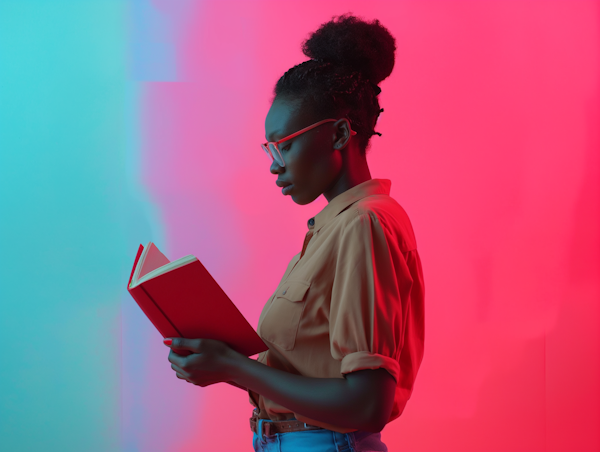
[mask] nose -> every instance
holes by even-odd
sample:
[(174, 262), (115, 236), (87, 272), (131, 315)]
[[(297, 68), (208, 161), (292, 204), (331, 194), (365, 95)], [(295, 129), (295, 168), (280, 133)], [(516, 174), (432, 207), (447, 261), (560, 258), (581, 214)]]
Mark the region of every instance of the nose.
[(284, 171), (284, 167), (282, 167), (274, 160), (273, 160), (270, 167), (270, 172), (273, 174), (279, 174), (283, 172)]

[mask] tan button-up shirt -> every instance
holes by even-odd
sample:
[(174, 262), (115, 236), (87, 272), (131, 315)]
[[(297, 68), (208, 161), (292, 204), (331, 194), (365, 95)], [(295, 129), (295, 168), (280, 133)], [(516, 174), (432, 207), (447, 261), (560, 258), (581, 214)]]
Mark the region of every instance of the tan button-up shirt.
[[(389, 180), (372, 179), (356, 186), (337, 196), (318, 214), (307, 222), (312, 235), (302, 257), (300, 253), (293, 257), (275, 292), (264, 306), (259, 320), (257, 332), (269, 347), (268, 351), (259, 354), (258, 361), (272, 367), (303, 376), (319, 378), (344, 378), (345, 374), (364, 369), (385, 368), (397, 382), (393, 408), (388, 423), (400, 416), (412, 391), (415, 378), (423, 356), (424, 334), (424, 289), (421, 265), (411, 224), (404, 210), (389, 194), (391, 184)], [(274, 420), (295, 419), (342, 433), (357, 430), (335, 426), (307, 418), (249, 390), (250, 403), (260, 409), (260, 418)]]

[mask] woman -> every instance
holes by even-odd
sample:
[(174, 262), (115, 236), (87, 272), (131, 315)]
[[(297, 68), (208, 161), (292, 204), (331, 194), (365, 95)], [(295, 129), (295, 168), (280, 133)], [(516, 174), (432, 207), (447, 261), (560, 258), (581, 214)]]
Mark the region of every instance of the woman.
[(255, 361), (230, 349), (224, 342), (205, 339), (166, 339), (165, 344), (194, 352), (186, 358), (171, 352), (168, 357), (178, 378), (202, 386), (225, 381), (246, 389), (255, 408), (251, 422), (255, 451), (368, 451), (386, 451), (379, 432), (402, 412), (410, 395), (423, 353), (424, 326), (423, 279), (413, 231), (405, 211), (389, 195), (391, 181), (372, 179), (365, 156), (380, 111), (378, 83), (390, 75), (394, 64), (395, 40), (377, 20), (369, 23), (347, 14), (322, 25), (303, 45), (303, 52), (311, 59), (290, 69), (276, 83), (274, 99), (265, 121), (267, 142), (262, 147), (271, 159), (270, 172), (277, 176), (276, 184), (299, 205), (310, 203), (322, 194), (330, 204), (307, 222), (308, 230), (302, 249), (291, 261), (279, 285), (261, 313), (257, 332), (270, 348)]

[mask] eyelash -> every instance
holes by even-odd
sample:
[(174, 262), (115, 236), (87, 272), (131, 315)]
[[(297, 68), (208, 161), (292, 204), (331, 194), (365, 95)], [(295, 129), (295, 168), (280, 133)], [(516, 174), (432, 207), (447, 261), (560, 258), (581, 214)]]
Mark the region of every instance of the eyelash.
[(283, 151), (285, 151), (289, 150), (289, 149), (291, 145), (288, 145), (280, 149)]

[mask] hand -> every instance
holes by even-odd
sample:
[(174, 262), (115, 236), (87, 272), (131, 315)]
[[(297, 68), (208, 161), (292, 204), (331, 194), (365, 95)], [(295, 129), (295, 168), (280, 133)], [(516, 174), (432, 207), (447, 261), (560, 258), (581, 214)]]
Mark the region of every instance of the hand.
[(168, 359), (171, 363), (171, 367), (176, 373), (177, 378), (181, 379), (202, 387), (208, 386), (215, 383), (228, 381), (232, 380), (231, 370), (234, 361), (240, 354), (221, 341), (210, 339), (197, 339), (172, 338), (164, 340), (164, 344), (174, 349), (187, 350), (192, 353), (187, 356), (179, 355), (172, 350), (170, 351)]

